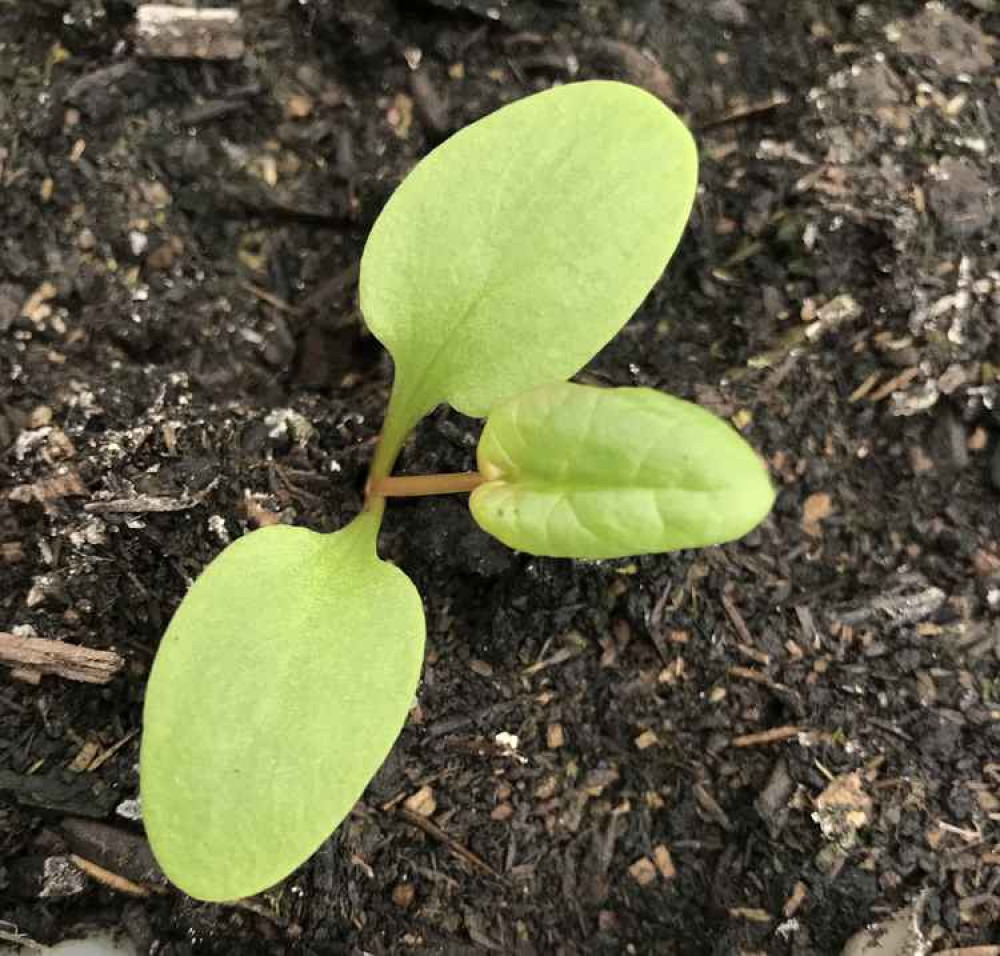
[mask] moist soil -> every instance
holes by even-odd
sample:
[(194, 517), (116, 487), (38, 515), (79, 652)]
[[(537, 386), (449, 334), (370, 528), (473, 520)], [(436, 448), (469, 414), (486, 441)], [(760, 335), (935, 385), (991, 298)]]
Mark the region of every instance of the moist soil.
[[(858, 929), (916, 905), (922, 936), (937, 949), (1000, 945), (1000, 260), (997, 243), (1000, 10), (994, 0), (937, 3), (437, 0), (243, 0), (246, 53), (231, 63), (145, 59), (134, 46), (132, 0), (0, 0), (0, 631), (119, 652), (125, 664), (105, 686), (3, 669), (0, 712), (0, 932), (50, 945), (89, 925), (121, 929), (143, 953), (532, 953), (837, 954)], [(597, 563), (542, 560), (507, 551), (478, 532), (459, 497), (392, 505), (380, 543), (425, 595), (430, 645), (417, 703), (395, 750), (348, 820), (301, 869), (273, 890), (235, 907), (198, 903), (165, 886), (150, 866), (135, 802), (142, 695), (159, 637), (193, 578), (231, 539), (275, 520), (333, 531), (354, 516), (391, 381), (391, 363), (360, 321), (356, 264), (377, 211), (415, 161), (453, 131), (519, 96), (591, 76), (628, 79), (668, 101), (697, 132), (702, 186), (688, 231), (666, 275), (628, 326), (578, 377), (584, 382), (661, 387), (730, 418), (767, 459), (780, 493), (772, 517), (740, 543), (702, 551)], [(479, 424), (443, 409), (422, 423), (399, 466), (411, 473), (470, 468)], [(70, 853), (129, 880), (133, 895), (81, 872)]]

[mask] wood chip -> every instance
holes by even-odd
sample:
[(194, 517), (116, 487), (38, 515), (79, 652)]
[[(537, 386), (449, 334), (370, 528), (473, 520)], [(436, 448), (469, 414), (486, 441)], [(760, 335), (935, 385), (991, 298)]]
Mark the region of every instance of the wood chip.
[(492, 666), (487, 662), (477, 659), (472, 659), (469, 663), (469, 669), (474, 673), (482, 677), (487, 678), (492, 677), (494, 672)]
[(655, 847), (653, 851), (653, 858), (656, 866), (664, 880), (670, 880), (676, 877), (677, 873), (668, 848), (665, 845), (661, 844)]
[(409, 811), (425, 818), (431, 817), (437, 809), (436, 801), (431, 786), (423, 786), (417, 792), (413, 794), (404, 801), (404, 807)]
[(553, 723), (548, 726), (547, 731), (547, 747), (554, 750), (562, 747), (565, 741), (564, 732), (561, 724), (557, 723)]
[(873, 372), (851, 393), (848, 399), (849, 403), (856, 403), (868, 395), (879, 381), (881, 377), (881, 373), (877, 372)]
[(19, 563), (24, 560), (25, 556), (22, 542), (6, 542), (0, 545), (0, 562), (7, 564), (14, 564)]
[(921, 373), (919, 367), (911, 367), (886, 382), (869, 396), (869, 400), (874, 403), (881, 401), (895, 392), (903, 390)]
[(807, 887), (803, 882), (799, 881), (794, 885), (792, 893), (789, 898), (785, 903), (783, 909), (783, 915), (787, 918), (793, 917), (807, 897)]
[(28, 297), (21, 310), (21, 315), (33, 322), (38, 323), (43, 321), (51, 315), (51, 308), (46, 304), (57, 295), (57, 289), (51, 282), (45, 281)]
[(831, 496), (827, 493), (821, 492), (810, 495), (805, 501), (803, 507), (803, 515), (801, 525), (803, 531), (810, 536), (817, 537), (821, 536), (820, 522), (831, 515), (833, 510)]
[(84, 744), (68, 767), (71, 772), (77, 773), (81, 773), (87, 770), (100, 751), (100, 746), (96, 741), (88, 740)]
[(138, 728), (131, 731), (113, 745), (98, 755), (90, 764), (87, 768), (89, 772), (95, 772), (117, 753), (121, 748), (135, 737), (139, 732)]
[(50, 674), (73, 680), (89, 683), (102, 684), (108, 683), (124, 664), (124, 659), (115, 652), (91, 649), (59, 641), (33, 637), (22, 637), (0, 631), (0, 663), (45, 674)]
[(631, 877), (641, 886), (647, 886), (656, 880), (658, 873), (657, 868), (649, 858), (642, 857), (637, 860), (629, 867), (628, 871)]
[(796, 736), (800, 733), (804, 732), (804, 728), (796, 726), (785, 726), (765, 731), (748, 734), (735, 737), (732, 741), (733, 747), (744, 747), (764, 745), (787, 740)]
[(144, 4), (138, 8), (136, 16), (136, 52), (141, 57), (165, 59), (233, 60), (243, 56), (245, 48), (243, 24), (239, 10), (231, 8), (204, 9), (164, 4)]
[(644, 750), (656, 745), (659, 740), (654, 730), (646, 730), (633, 741), (638, 750)]
[(415, 891), (412, 883), (398, 883), (394, 888), (391, 896), (393, 904), (401, 909), (407, 909), (413, 902), (415, 895)]
[(758, 908), (741, 907), (729, 908), (729, 915), (733, 918), (759, 923), (768, 923), (772, 921), (772, 917), (768, 912)]
[(500, 822), (505, 822), (513, 817), (514, 811), (510, 803), (504, 802), (499, 804), (491, 811), (490, 818), (495, 821)]
[(33, 501), (44, 503), (61, 498), (86, 495), (87, 491), (79, 477), (75, 471), (70, 470), (63, 474), (39, 480), (31, 484), (16, 486), (10, 491), (8, 496), (10, 500), (20, 503), (29, 503)]

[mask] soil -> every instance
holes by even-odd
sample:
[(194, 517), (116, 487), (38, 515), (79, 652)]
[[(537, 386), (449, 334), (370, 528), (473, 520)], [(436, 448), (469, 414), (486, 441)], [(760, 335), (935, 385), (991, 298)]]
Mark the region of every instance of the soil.
[[(999, 5), (992, 0), (946, 2), (499, 0), (242, 0), (247, 52), (235, 62), (163, 61), (134, 55), (132, 0), (0, 1), (0, 630), (119, 652), (125, 667), (105, 686), (3, 672), (0, 710), (0, 932), (52, 944), (85, 925), (122, 928), (144, 953), (466, 953), (837, 954), (855, 931), (920, 899), (923, 934), (939, 949), (1000, 943), (1000, 200)], [(355, 294), (357, 261), (374, 216), (406, 171), (441, 138), (508, 101), (559, 82), (592, 77), (626, 78), (667, 99), (696, 130), (702, 154), (701, 191), (687, 235), (662, 283), (581, 380), (661, 387), (731, 418), (767, 458), (780, 490), (774, 514), (743, 542), (706, 551), (587, 564), (510, 554), (478, 532), (458, 498), (395, 505), (387, 518), (381, 549), (415, 579), (427, 603), (430, 651), (415, 711), (394, 752), (347, 823), (287, 882), (241, 907), (194, 903), (149, 876), (135, 805), (142, 692), (159, 637), (190, 582), (227, 541), (273, 519), (333, 530), (354, 515), (391, 379), (391, 364), (361, 324)], [(479, 425), (443, 409), (422, 424), (400, 465), (413, 473), (467, 468)], [(137, 898), (81, 874), (70, 852), (156, 891)], [(435, 801), (428, 827), (403, 802), (426, 786)]]

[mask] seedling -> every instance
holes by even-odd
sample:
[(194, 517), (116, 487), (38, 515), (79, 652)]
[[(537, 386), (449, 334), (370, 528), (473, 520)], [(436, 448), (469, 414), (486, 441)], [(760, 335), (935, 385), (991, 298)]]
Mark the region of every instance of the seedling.
[[(349, 812), (397, 739), (417, 690), (426, 631), (420, 597), (404, 572), (377, 559), (377, 538), (387, 496), (469, 490), (472, 516), (483, 529), (513, 548), (539, 555), (596, 559), (708, 545), (740, 537), (766, 516), (774, 496), (761, 461), (732, 428), (695, 405), (648, 389), (599, 389), (566, 382), (624, 325), (657, 280), (678, 242), (695, 196), (697, 159), (693, 141), (681, 122), (659, 101), (632, 86), (586, 81), (518, 100), (457, 134), (422, 161), (392, 196), (373, 228), (361, 260), (360, 295), (365, 320), (395, 359), (395, 382), (369, 478), (365, 510), (345, 528), (330, 535), (281, 525), (252, 532), (225, 549), (193, 584), (161, 642), (146, 694), (140, 770), (144, 820), (152, 847), (168, 878), (195, 898), (221, 901), (251, 895), (276, 883), (307, 859)], [(392, 477), (401, 444), (420, 419), (442, 401), (470, 416), (487, 418), (472, 475)]]

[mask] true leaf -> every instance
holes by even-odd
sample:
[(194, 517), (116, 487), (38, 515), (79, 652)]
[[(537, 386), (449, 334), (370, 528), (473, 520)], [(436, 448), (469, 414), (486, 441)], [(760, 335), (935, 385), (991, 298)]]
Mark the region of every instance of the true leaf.
[(155, 854), (168, 877), (189, 895), (206, 900), (227, 900), (254, 894), (276, 883), (309, 857), (350, 810), (390, 750), (411, 706), (423, 657), (424, 624), (421, 600), (402, 571), (375, 557), (378, 516), (366, 513), (332, 536), (284, 526), (266, 527), (236, 541), (208, 566), (182, 602), (161, 643), (146, 693), (140, 774), (144, 823)]
[(538, 555), (585, 558), (608, 558), (705, 546), (739, 538), (767, 515), (775, 497), (763, 462), (731, 426), (695, 404), (646, 388), (604, 389), (562, 382), (532, 390), (498, 406), (489, 417), (477, 449), (478, 468), (487, 481), (473, 492), (469, 506), (478, 525), (510, 547)]
[(559, 87), (522, 99), (463, 129), (421, 161), (391, 197), (374, 226), (363, 254), (360, 277), (361, 308), (368, 326), (392, 354), (397, 378), (373, 474), (378, 478), (390, 468), (402, 438), (422, 415), (444, 400), (467, 415), (484, 416), (501, 399), (546, 382), (567, 378), (579, 370), (626, 322), (659, 277), (678, 242), (690, 212), (696, 186), (697, 156), (692, 137), (677, 117), (657, 99), (635, 87), (615, 82), (591, 81)]

